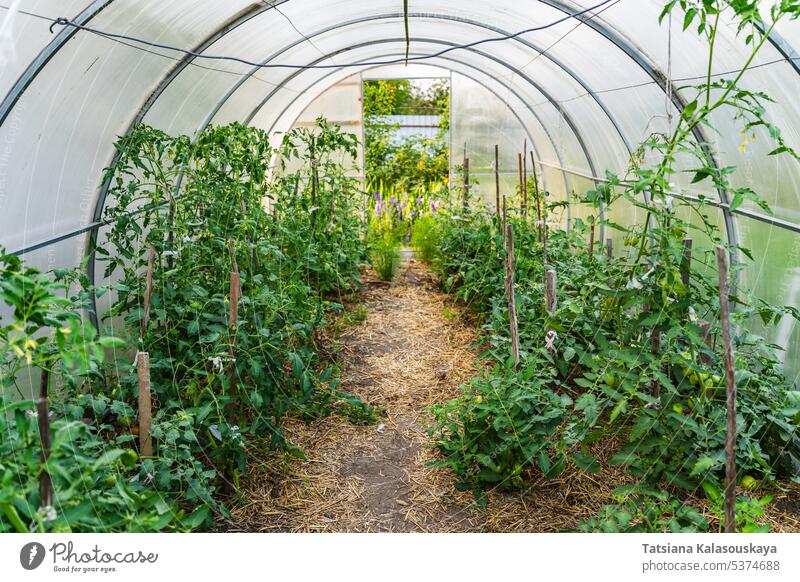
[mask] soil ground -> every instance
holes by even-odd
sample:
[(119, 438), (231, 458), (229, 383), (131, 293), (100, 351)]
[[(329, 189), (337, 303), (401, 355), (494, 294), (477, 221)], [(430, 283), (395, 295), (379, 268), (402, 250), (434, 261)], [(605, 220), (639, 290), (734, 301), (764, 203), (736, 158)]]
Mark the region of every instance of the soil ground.
[[(603, 504), (611, 502), (611, 490), (627, 481), (620, 469), (606, 466), (601, 474), (591, 475), (575, 470), (557, 480), (532, 482), (528, 490), (516, 493), (488, 492), (486, 507), (479, 507), (471, 493), (457, 491), (452, 473), (429, 466), (438, 454), (429, 445), (425, 427), (432, 418), (425, 408), (455, 397), (460, 385), (478, 372), (474, 347), (479, 331), (466, 321), (462, 308), (438, 290), (430, 270), (411, 259), (392, 285), (367, 277), (360, 298), (367, 313), (363, 322), (344, 328), (335, 339), (344, 368), (341, 387), (385, 411), (378, 424), (359, 426), (336, 414), (310, 423), (288, 418), (284, 427), (291, 443), (303, 449), (306, 460), (273, 453), (254, 453), (249, 474), (225, 530), (231, 531), (336, 532), (554, 532), (577, 529), (579, 523), (597, 514)], [(775, 531), (800, 531), (800, 514), (791, 499), (799, 496), (797, 487), (779, 496), (769, 517)], [(614, 451), (595, 450), (601, 459)]]

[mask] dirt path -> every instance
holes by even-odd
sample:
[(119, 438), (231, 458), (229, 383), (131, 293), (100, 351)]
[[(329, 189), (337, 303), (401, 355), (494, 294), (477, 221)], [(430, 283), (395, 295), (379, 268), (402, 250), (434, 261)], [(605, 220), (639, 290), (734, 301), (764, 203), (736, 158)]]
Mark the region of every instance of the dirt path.
[[(385, 411), (378, 425), (356, 426), (336, 415), (308, 424), (290, 420), (285, 428), (292, 442), (303, 449), (308, 459), (290, 462), (279, 468), (270, 460), (250, 478), (242, 498), (248, 500), (234, 510), (233, 521), (241, 529), (252, 531), (461, 531), (479, 528), (480, 517), (475, 513), (472, 495), (455, 491), (453, 480), (446, 472), (428, 467), (435, 452), (426, 447), (427, 406), (445, 401), (457, 394), (458, 386), (474, 374), (475, 355), (470, 347), (475, 338), (475, 330), (461, 322), (461, 311), (436, 289), (429, 270), (412, 260), (392, 285), (367, 280), (361, 297), (368, 314), (364, 323), (344, 330), (337, 340), (345, 366), (341, 387)], [(286, 476), (275, 482), (280, 471)]]
[(438, 454), (428, 444), (425, 428), (430, 419), (425, 407), (446, 401), (458, 394), (458, 387), (476, 373), (473, 345), (479, 331), (464, 322), (462, 308), (438, 290), (430, 270), (412, 260), (392, 285), (368, 279), (360, 296), (367, 311), (366, 320), (338, 335), (340, 355), (345, 364), (341, 387), (386, 412), (378, 425), (358, 426), (335, 414), (309, 424), (289, 418), (283, 426), (291, 442), (305, 450), (305, 461), (272, 455), (254, 459), (226, 529), (230, 531), (339, 532), (409, 532), (552, 531), (576, 530), (578, 523), (595, 514), (619, 481), (578, 473), (566, 474), (557, 480), (532, 482), (526, 491), (514, 494), (487, 492), (488, 506), (480, 508), (471, 493), (456, 490), (454, 477), (446, 470), (429, 467)]
[[(438, 454), (427, 445), (428, 406), (445, 402), (457, 394), (459, 386), (475, 374), (475, 354), (471, 348), (478, 330), (463, 322), (462, 311), (448, 296), (438, 291), (429, 269), (412, 260), (392, 285), (368, 279), (360, 296), (367, 314), (364, 322), (345, 328), (338, 337), (339, 357), (344, 361), (343, 388), (386, 412), (378, 424), (359, 426), (336, 414), (310, 423), (288, 418), (284, 426), (290, 441), (305, 451), (305, 461), (274, 453), (256, 454), (225, 529), (229, 531), (338, 532), (473, 532), (477, 531), (540, 532), (572, 531), (612, 500), (612, 490), (627, 480), (621, 468), (606, 466), (601, 474), (592, 475), (569, 469), (558, 480), (535, 479), (525, 491), (510, 494), (493, 491), (487, 493), (488, 506), (479, 508), (471, 493), (456, 491), (454, 478), (448, 471), (429, 467)], [(771, 520), (776, 531), (797, 531), (797, 522), (782, 514)], [(601, 449), (594, 451), (601, 459), (613, 451)]]

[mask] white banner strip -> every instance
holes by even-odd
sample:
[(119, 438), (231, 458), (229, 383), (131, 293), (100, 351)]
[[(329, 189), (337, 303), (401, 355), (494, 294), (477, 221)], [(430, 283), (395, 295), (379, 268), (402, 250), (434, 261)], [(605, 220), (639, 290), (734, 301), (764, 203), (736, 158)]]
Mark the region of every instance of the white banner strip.
[(111, 534), (39, 535), (7, 534), (0, 537), (0, 581), (66, 580), (153, 581), (159, 580), (233, 582), (243, 579), (268, 580), (338, 580), (380, 582), (394, 580), (449, 581), (542, 580), (588, 581), (667, 580), (742, 580), (759, 581), (800, 580), (800, 534), (729, 535), (623, 534), (197, 534)]

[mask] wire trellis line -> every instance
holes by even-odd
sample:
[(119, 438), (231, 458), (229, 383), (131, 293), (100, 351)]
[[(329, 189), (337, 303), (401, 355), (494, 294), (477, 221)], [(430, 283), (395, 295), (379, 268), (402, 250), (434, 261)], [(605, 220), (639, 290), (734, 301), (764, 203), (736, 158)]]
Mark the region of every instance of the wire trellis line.
[(453, 46), (431, 54), (388, 59), (339, 64), (326, 64), (308, 65), (285, 63), (267, 63), (254, 61), (236, 56), (224, 55), (215, 55), (200, 53), (187, 49), (163, 43), (159, 43), (138, 37), (109, 32), (76, 23), (65, 17), (59, 17), (55, 19), (42, 18), (51, 21), (50, 32), (54, 34), (56, 26), (69, 26), (79, 30), (112, 40), (132, 42), (152, 48), (158, 48), (183, 54), (198, 59), (235, 62), (253, 67), (260, 68), (308, 70), (315, 69), (337, 69), (381, 65), (404, 64), (408, 62), (416, 62), (434, 59), (455, 51), (468, 49), (485, 44), (515, 39), (523, 35), (552, 28), (564, 22), (581, 17), (610, 3), (615, 0), (605, 0), (579, 11), (566, 14), (562, 17), (546, 24), (528, 28), (514, 33), (492, 37)]

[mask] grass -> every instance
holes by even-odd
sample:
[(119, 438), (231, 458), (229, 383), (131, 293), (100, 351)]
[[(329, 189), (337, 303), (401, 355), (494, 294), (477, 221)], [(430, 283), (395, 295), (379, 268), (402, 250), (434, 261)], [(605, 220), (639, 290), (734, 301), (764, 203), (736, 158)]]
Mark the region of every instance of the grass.
[(387, 234), (373, 241), (371, 257), (373, 267), (383, 281), (392, 281), (395, 277), (400, 267), (402, 259), (398, 242)]

